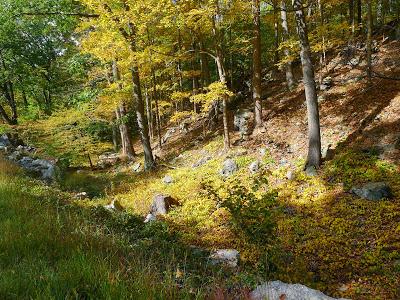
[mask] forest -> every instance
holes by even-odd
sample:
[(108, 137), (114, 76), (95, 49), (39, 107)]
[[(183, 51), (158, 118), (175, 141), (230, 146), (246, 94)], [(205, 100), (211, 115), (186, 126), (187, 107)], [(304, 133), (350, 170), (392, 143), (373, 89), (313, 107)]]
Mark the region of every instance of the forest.
[(0, 0), (0, 299), (231, 299), (264, 300), (400, 299), (400, 0), (83, 0)]

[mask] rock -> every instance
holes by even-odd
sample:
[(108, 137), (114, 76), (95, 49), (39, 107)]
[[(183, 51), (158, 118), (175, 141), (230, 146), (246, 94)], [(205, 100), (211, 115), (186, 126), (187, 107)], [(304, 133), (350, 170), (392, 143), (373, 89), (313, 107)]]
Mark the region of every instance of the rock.
[(228, 177), (235, 173), (238, 169), (238, 167), (235, 161), (231, 159), (228, 159), (224, 161), (222, 169), (220, 170), (220, 174), (224, 177)]
[(73, 197), (78, 200), (83, 200), (87, 198), (88, 198), (88, 196), (87, 192), (81, 192), (79, 193), (78, 193)]
[(323, 79), (321, 84), (320, 85), (320, 90), (323, 91), (329, 90), (333, 85), (333, 82), (332, 77), (328, 76)]
[(294, 172), (290, 170), (289, 170), (286, 175), (286, 178), (291, 181), (295, 179), (295, 177), (296, 177)]
[(390, 188), (386, 183), (382, 182), (371, 182), (373, 183), (368, 183), (360, 187), (354, 187), (349, 191), (352, 193), (358, 196), (358, 197), (370, 200), (381, 200), (385, 198), (390, 199), (394, 196), (393, 195), (392, 192)]
[(4, 134), (0, 136), (0, 147), (4, 148), (12, 146), (12, 144), (7, 134)]
[(259, 152), (261, 156), (265, 156), (267, 153), (267, 148), (260, 148)]
[(23, 155), (21, 151), (15, 150), (12, 154), (8, 156), (8, 159), (15, 162), (21, 159)]
[(254, 114), (251, 110), (245, 109), (240, 109), (235, 112), (234, 117), (234, 124), (235, 130), (239, 131), (241, 140), (246, 140), (252, 134), (253, 128), (253, 122)]
[(169, 184), (173, 183), (174, 180), (173, 179), (170, 175), (166, 175), (163, 179), (162, 181), (164, 182), (162, 183)]
[(313, 166), (308, 166), (305, 170), (306, 175), (311, 176), (317, 176), (317, 169)]
[(144, 223), (148, 223), (154, 221), (158, 220), (157, 219), (156, 216), (152, 215), (154, 214), (149, 213), (146, 217), (144, 221)]
[(332, 144), (329, 144), (325, 147), (323, 147), (322, 152), (322, 159), (326, 159), (324, 160), (330, 159), (332, 158), (334, 153), (333, 150), (332, 148), (331, 150)]
[(235, 267), (238, 265), (239, 257), (239, 253), (237, 250), (233, 249), (219, 249), (221, 250), (217, 250), (210, 255), (211, 263), (214, 264), (221, 264), (226, 265), (231, 267)]
[(137, 173), (141, 171), (142, 167), (140, 162), (136, 162), (138, 163), (135, 163), (132, 167), (133, 172), (136, 172)]
[(318, 103), (321, 103), (325, 101), (326, 99), (324, 95), (319, 95), (318, 98)]
[(205, 156), (200, 159), (194, 164), (191, 166), (194, 168), (201, 166), (205, 164), (210, 160), (213, 158), (210, 156)]
[(288, 165), (289, 163), (286, 159), (282, 158), (279, 163), (280, 168), (281, 167), (284, 167)]
[(175, 127), (171, 127), (173, 128), (169, 128), (162, 138), (161, 140), (162, 144), (164, 144), (177, 132), (177, 128)]
[(121, 205), (119, 201), (114, 199), (110, 204), (104, 206), (105, 209), (112, 211), (123, 211), (124, 209), (122, 205)]
[(120, 161), (120, 157), (119, 154), (115, 153), (112, 153), (108, 152), (110, 153), (105, 153), (99, 156), (98, 165), (99, 167), (103, 168), (115, 165), (117, 163)]
[(306, 286), (299, 284), (289, 284), (279, 281), (271, 281), (258, 286), (255, 290), (251, 292), (250, 297), (251, 300), (265, 300), (263, 299), (273, 300), (333, 300), (338, 298), (333, 298), (328, 296), (317, 290), (312, 289)]
[(163, 195), (159, 194), (154, 197), (153, 202), (150, 209), (150, 213), (149, 214), (153, 215), (155, 217), (159, 215), (163, 215), (167, 214), (172, 206), (176, 206), (180, 203), (175, 199), (170, 196), (166, 195)]
[(33, 153), (37, 150), (34, 147), (26, 145), (19, 145), (16, 149), (16, 150), (27, 153)]
[(180, 133), (184, 133), (184, 134), (188, 132), (189, 132), (190, 122), (191, 124), (191, 119), (189, 118), (184, 120), (179, 124), (179, 129)]
[(256, 161), (252, 162), (249, 166), (249, 170), (251, 174), (254, 174), (258, 172), (260, 167), (260, 163), (259, 161)]

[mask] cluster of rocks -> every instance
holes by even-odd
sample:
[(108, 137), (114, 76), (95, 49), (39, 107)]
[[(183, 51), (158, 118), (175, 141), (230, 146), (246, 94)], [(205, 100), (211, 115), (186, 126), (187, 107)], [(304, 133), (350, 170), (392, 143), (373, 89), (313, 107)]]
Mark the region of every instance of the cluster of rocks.
[(251, 110), (245, 109), (240, 109), (235, 112), (234, 117), (234, 126), (235, 130), (239, 131), (241, 140), (247, 140), (250, 136), (251, 135), (253, 130), (254, 124), (253, 125), (254, 114)]
[(56, 161), (53, 160), (39, 159), (31, 157), (35, 154), (36, 150), (33, 146), (24, 145), (21, 140), (12, 140), (7, 134), (3, 134), (0, 138), (0, 150), (4, 152), (9, 160), (15, 162), (25, 170), (34, 174), (47, 182), (51, 182), (55, 180), (58, 173), (59, 173), (59, 169), (56, 164)]

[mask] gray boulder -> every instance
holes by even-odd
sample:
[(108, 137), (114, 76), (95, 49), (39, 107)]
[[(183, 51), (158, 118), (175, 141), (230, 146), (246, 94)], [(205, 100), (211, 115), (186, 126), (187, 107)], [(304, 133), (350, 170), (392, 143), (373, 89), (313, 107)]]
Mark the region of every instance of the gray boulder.
[(284, 283), (280, 281), (272, 281), (263, 284), (257, 287), (250, 295), (250, 300), (283, 300), (281, 299), (290, 300), (333, 300), (337, 299), (328, 296), (319, 291), (300, 284), (290, 284)]
[(13, 151), (11, 155), (8, 156), (8, 159), (15, 162), (21, 159), (23, 155), (24, 154), (20, 151), (18, 150), (14, 150), (16, 151)]
[(286, 178), (291, 181), (295, 179), (296, 177), (295, 173), (291, 170), (289, 170), (286, 175)]
[(254, 124), (252, 124), (253, 122), (254, 114), (251, 110), (245, 109), (240, 109), (235, 112), (234, 117), (234, 124), (235, 130), (239, 131), (241, 140), (246, 140), (252, 133)]
[(176, 133), (178, 129), (175, 127), (171, 127), (173, 128), (169, 128), (162, 138), (161, 140), (162, 144), (164, 144)]
[(210, 156), (205, 156), (201, 158), (198, 161), (191, 166), (194, 168), (199, 167), (205, 164), (210, 160), (213, 158)]
[(176, 206), (180, 204), (179, 203), (178, 201), (172, 197), (167, 195), (163, 195), (159, 194), (154, 197), (153, 202), (150, 209), (150, 214), (151, 214), (156, 217), (158, 215), (164, 215), (168, 213), (172, 206)]
[(260, 168), (260, 163), (259, 161), (256, 161), (252, 162), (249, 166), (249, 172), (252, 174), (254, 174), (258, 172)]
[(224, 161), (222, 169), (220, 170), (220, 174), (224, 177), (228, 177), (234, 174), (238, 169), (238, 167), (235, 161), (231, 159), (228, 159)]
[(321, 91), (325, 91), (330, 89), (332, 87), (333, 83), (332, 77), (328, 76), (323, 79), (321, 84), (320, 85), (320, 89)]
[(52, 162), (48, 160), (42, 159), (33, 159), (29, 157), (25, 156), (20, 159), (17, 163), (24, 169), (30, 172), (32, 172), (36, 174), (41, 177), (41, 179), (45, 180), (50, 182), (55, 180), (57, 175), (58, 169), (55, 162)]
[(99, 158), (98, 163), (97, 163), (99, 167), (103, 168), (114, 165), (120, 161), (120, 157), (119, 154), (115, 153), (111, 153), (110, 152), (100, 155)]
[(167, 175), (163, 178), (162, 182), (163, 180), (163, 183), (168, 184), (172, 184), (174, 182), (173, 178), (169, 175)]
[(9, 135), (4, 134), (0, 136), (0, 147), (4, 148), (12, 146), (12, 144), (8, 136)]
[(349, 191), (352, 193), (356, 195), (361, 198), (371, 200), (380, 200), (385, 198), (389, 199), (393, 197), (393, 196), (392, 192), (390, 188), (386, 183), (382, 182), (371, 182), (373, 183), (368, 183), (360, 187), (354, 187)]
[(238, 265), (239, 259), (239, 253), (237, 250), (233, 249), (219, 249), (221, 250), (217, 250), (210, 255), (211, 263), (214, 264), (220, 264), (232, 267), (236, 267)]

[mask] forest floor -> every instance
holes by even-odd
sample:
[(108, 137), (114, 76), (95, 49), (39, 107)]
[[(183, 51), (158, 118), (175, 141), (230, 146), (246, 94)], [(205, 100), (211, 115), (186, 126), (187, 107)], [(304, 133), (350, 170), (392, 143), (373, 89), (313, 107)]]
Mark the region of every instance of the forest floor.
[[(400, 146), (400, 81), (374, 77), (371, 87), (363, 76), (365, 65), (349, 66), (332, 54), (326, 71), (333, 80), (333, 87), (319, 94), (323, 145), (327, 156), (317, 176), (307, 176), (302, 169), (307, 147), (307, 123), (303, 92), (300, 87), (289, 93), (281, 81), (265, 84), (264, 119), (267, 132), (252, 136), (249, 141), (239, 142), (239, 133), (232, 134), (233, 146), (230, 152), (224, 152), (221, 131), (202, 133), (201, 123), (192, 125), (193, 130), (184, 135), (177, 132), (156, 154), (160, 159), (160, 166), (154, 173), (132, 172), (132, 164), (121, 164), (110, 169), (95, 172), (82, 168), (77, 172), (72, 172), (60, 185), (65, 202), (91, 212), (114, 199), (118, 200), (136, 222), (130, 223), (118, 215), (99, 218), (106, 228), (110, 218), (115, 222), (106, 236), (113, 236), (122, 230), (141, 231), (129, 238), (125, 245), (136, 245), (135, 252), (141, 247), (150, 264), (160, 251), (167, 251), (161, 256), (168, 261), (164, 270), (159, 261), (146, 274), (155, 277), (168, 287), (161, 287), (167, 298), (201, 295), (220, 295), (216, 299), (245, 296), (246, 292), (260, 282), (271, 280), (299, 283), (318, 289), (332, 296), (356, 299), (400, 299)], [(240, 252), (240, 265), (235, 269), (215, 269), (199, 261), (184, 258), (193, 256), (193, 249), (216, 249), (233, 248)], [(385, 42), (374, 56), (374, 71), (385, 76), (400, 78), (400, 42)], [(153, 197), (158, 193), (171, 195), (181, 203), (157, 224), (144, 226), (141, 222), (149, 210)], [(365, 183), (385, 181), (391, 188), (394, 196), (391, 200), (372, 201), (361, 199), (348, 192), (353, 187)], [(227, 158), (233, 158), (239, 166), (239, 171), (226, 180), (218, 173)], [(248, 165), (255, 160), (261, 161), (261, 170), (255, 175), (249, 174)], [(71, 200), (78, 192), (88, 192), (91, 199)], [(192, 166), (204, 157), (209, 157), (206, 163), (197, 167)], [(162, 179), (167, 175), (173, 179), (172, 184), (165, 184)], [(83, 252), (94, 247), (84, 242)], [(29, 126), (30, 132), (38, 132), (41, 128)], [(122, 261), (131, 261), (122, 254)], [(147, 286), (150, 292), (156, 286)], [(242, 107), (251, 107), (249, 102)]]

